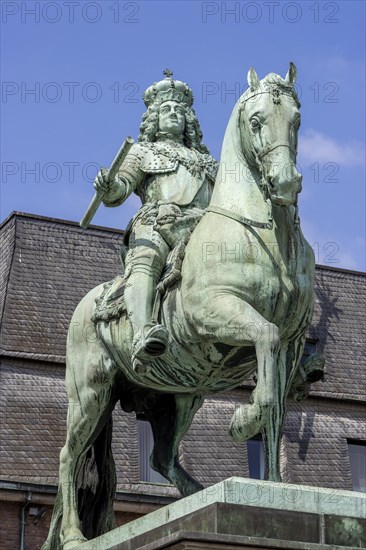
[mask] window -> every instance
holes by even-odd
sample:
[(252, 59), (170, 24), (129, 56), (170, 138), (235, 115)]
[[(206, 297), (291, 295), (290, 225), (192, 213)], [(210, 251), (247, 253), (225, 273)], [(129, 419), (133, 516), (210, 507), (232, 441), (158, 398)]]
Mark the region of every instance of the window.
[(153, 448), (154, 442), (152, 430), (150, 424), (143, 415), (139, 415), (137, 420), (138, 438), (139, 453), (140, 473), (140, 481), (169, 484), (168, 480), (150, 467), (149, 459)]
[(248, 464), (249, 466), (249, 477), (255, 479), (264, 479), (265, 462), (264, 457), (264, 448), (263, 441), (261, 436), (257, 436), (247, 441)]
[(350, 461), (352, 479), (353, 489), (355, 491), (362, 492), (366, 492), (366, 441), (348, 440), (348, 449)]
[(318, 339), (316, 338), (307, 338), (306, 341), (304, 348), (303, 356), (305, 359), (311, 355), (317, 352), (317, 345)]

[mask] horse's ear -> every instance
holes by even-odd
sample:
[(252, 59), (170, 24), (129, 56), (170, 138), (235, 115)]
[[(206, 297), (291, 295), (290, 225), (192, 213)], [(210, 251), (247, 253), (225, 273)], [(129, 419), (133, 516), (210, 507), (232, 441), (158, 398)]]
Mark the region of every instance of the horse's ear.
[(251, 67), (248, 72), (247, 78), (248, 84), (252, 91), (253, 91), (259, 87), (260, 83), (258, 76), (253, 67)]
[(290, 62), (290, 66), (285, 78), (286, 81), (289, 82), (293, 85), (294, 85), (296, 81), (297, 71), (296, 67), (293, 62)]

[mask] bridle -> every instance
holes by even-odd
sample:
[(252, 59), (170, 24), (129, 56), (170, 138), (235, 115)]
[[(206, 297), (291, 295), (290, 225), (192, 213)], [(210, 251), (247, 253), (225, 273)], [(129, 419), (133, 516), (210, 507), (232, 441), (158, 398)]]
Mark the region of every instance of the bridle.
[[(263, 159), (267, 154), (280, 147), (287, 147), (292, 155), (292, 156), (296, 156), (296, 150), (288, 144), (281, 143), (276, 141), (273, 145), (265, 147), (263, 151), (260, 153), (253, 151), (257, 166), (261, 175), (261, 181), (259, 185), (263, 195), (263, 197), (268, 206), (268, 217), (269, 221), (273, 221), (272, 214), (272, 202), (270, 196), (270, 185), (266, 176), (264, 168)], [(294, 205), (295, 210), (294, 222), (297, 227), (300, 222), (298, 214), (298, 201), (296, 196), (296, 201)]]
[[(267, 204), (268, 208), (268, 222), (263, 222), (255, 221), (239, 215), (217, 206), (208, 206), (206, 209), (207, 212), (212, 212), (227, 217), (247, 226), (265, 229), (273, 230), (273, 214), (272, 203), (270, 193), (270, 185), (265, 175), (263, 159), (267, 154), (280, 147), (287, 147), (290, 151), (293, 157), (296, 155), (296, 150), (287, 143), (276, 142), (269, 146), (265, 147), (263, 151), (258, 153), (254, 150), (251, 151), (255, 160), (256, 164), (261, 175), (261, 180), (259, 186), (264, 200)], [(271, 89), (253, 94), (247, 98), (243, 98), (240, 105), (238, 119), (247, 101), (258, 95), (267, 94), (273, 94), (273, 103), (278, 104), (281, 102), (280, 95), (286, 95), (297, 101), (291, 93), (287, 93), (277, 88), (271, 88)], [(300, 222), (298, 214), (298, 205), (296, 196), (294, 222), (295, 226), (298, 227)]]
[(274, 150), (279, 147), (287, 147), (294, 156), (296, 152), (290, 145), (287, 144), (274, 142), (276, 143), (270, 147), (270, 146), (265, 147), (264, 150), (260, 153), (258, 153), (256, 154), (257, 158), (261, 160), (266, 155)]

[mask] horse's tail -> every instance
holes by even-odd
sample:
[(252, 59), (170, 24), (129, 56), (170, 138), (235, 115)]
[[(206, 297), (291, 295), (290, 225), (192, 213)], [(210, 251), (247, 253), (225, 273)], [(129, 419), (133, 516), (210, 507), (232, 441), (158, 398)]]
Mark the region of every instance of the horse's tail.
[[(116, 470), (111, 448), (112, 434), (112, 416), (110, 416), (94, 443), (90, 448), (82, 461), (79, 471), (77, 484), (78, 506), (78, 511), (81, 524), (81, 529), (86, 538), (90, 540), (115, 528), (115, 521), (113, 503), (116, 487)], [(42, 550), (62, 550), (61, 533), (61, 527), (63, 511), (62, 488), (60, 484), (57, 494), (47, 540), (42, 547)]]

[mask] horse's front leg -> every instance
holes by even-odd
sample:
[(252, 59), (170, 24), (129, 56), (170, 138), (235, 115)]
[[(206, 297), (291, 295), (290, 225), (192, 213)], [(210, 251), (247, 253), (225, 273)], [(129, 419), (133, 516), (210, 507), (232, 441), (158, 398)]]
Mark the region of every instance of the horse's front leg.
[(246, 331), (249, 327), (249, 335), (253, 331), (252, 336), (257, 358), (257, 385), (251, 396), (251, 404), (239, 406), (235, 411), (230, 424), (230, 434), (234, 440), (238, 442), (247, 440), (259, 433), (267, 423), (273, 408), (276, 407), (277, 401), (276, 389), (277, 385), (276, 375), (279, 346), (279, 334), (277, 326), (268, 322), (259, 315), (253, 327), (247, 326)]
[(294, 377), (303, 353), (306, 336), (304, 334), (298, 338), (282, 346), (278, 358), (278, 362), (276, 392), (277, 394), (274, 407), (270, 411), (266, 424), (263, 430), (266, 460), (266, 480), (281, 482), (280, 463), (280, 447), (283, 428), (286, 412), (286, 399)]
[(170, 481), (180, 492), (183, 496), (187, 496), (200, 490), (204, 487), (191, 477), (184, 469), (179, 462), (178, 453), (179, 444), (191, 425), (194, 416), (197, 410), (202, 406), (204, 399), (201, 395), (165, 395), (160, 398), (154, 407), (145, 411), (145, 413), (152, 427), (154, 438), (154, 446), (150, 461), (151, 467), (160, 473)]
[(257, 387), (252, 396), (252, 403), (248, 405), (242, 405), (237, 408), (233, 416), (230, 427), (230, 434), (235, 441), (245, 441), (260, 432), (266, 423), (269, 413), (276, 401), (276, 366), (279, 347), (279, 331), (277, 326), (269, 322), (264, 318), (249, 304), (234, 295), (225, 293), (206, 301), (206, 308), (200, 312), (200, 321), (205, 337), (213, 339), (219, 338), (220, 342), (233, 346), (255, 346), (257, 361)]

